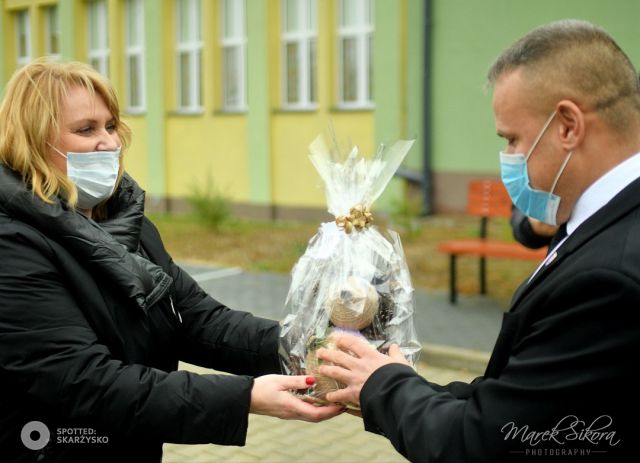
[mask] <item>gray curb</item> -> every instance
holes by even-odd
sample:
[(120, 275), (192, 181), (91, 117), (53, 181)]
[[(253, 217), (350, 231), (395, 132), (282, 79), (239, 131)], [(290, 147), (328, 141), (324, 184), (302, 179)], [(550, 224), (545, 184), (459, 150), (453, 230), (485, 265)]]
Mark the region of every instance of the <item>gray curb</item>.
[(424, 343), (422, 347), (421, 355), (419, 360), (429, 365), (444, 368), (459, 370), (465, 370), (479, 375), (483, 374), (490, 358), (490, 353), (482, 351), (435, 344)]

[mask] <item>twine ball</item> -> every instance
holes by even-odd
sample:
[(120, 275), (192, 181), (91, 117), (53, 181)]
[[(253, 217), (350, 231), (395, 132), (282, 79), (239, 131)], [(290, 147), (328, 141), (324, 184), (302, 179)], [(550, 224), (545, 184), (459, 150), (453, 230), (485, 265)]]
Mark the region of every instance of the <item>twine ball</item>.
[(336, 327), (354, 330), (359, 330), (366, 327), (372, 323), (379, 306), (379, 299), (378, 294), (374, 286), (364, 279), (356, 276), (350, 276), (341, 284), (334, 288), (329, 299), (327, 307), (331, 321)]
[[(330, 392), (336, 391), (344, 387), (342, 384), (331, 378), (318, 374), (318, 367), (322, 364), (318, 359), (316, 355), (316, 350), (310, 350), (306, 357), (306, 373), (314, 377), (315, 379), (315, 383), (312, 395), (321, 399), (325, 399), (326, 394)], [(324, 347), (328, 349), (335, 349), (335, 344), (329, 340)], [(332, 363), (324, 363), (328, 365)]]

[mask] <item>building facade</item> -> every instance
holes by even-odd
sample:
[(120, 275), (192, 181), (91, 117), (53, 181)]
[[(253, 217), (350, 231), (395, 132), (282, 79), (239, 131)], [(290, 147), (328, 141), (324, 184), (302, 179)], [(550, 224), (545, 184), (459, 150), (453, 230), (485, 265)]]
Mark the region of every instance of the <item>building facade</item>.
[(373, 153), (379, 144), (406, 137), (417, 139), (400, 172), (376, 206), (384, 208), (418, 190), (426, 211), (463, 210), (467, 183), (472, 178), (497, 176), (500, 142), (495, 135), (490, 94), (484, 88), (486, 71), (499, 52), (532, 27), (553, 20), (578, 16), (601, 25), (611, 32), (635, 63), (640, 62), (640, 42), (634, 20), (640, 16), (640, 2), (633, 0), (341, 0), (0, 0), (0, 85), (4, 85), (16, 69), (39, 56), (88, 62), (111, 79), (118, 93), (125, 118), (134, 131), (133, 143), (126, 156), (126, 168), (147, 191), (150, 204), (155, 209), (180, 209), (185, 197), (212, 179), (242, 213), (267, 218), (316, 216), (326, 210), (322, 185), (307, 156), (309, 142), (331, 125), (340, 139), (348, 139), (366, 153)]

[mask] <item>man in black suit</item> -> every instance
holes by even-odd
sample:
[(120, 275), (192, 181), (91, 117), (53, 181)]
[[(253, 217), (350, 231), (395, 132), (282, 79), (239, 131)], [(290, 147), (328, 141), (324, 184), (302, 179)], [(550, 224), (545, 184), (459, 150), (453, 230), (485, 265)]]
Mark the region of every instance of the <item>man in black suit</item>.
[(498, 136), (505, 138), (507, 146), (501, 157), (502, 176), (515, 204), (530, 216), (561, 227), (547, 258), (514, 295), (485, 374), (470, 384), (456, 382), (443, 387), (429, 382), (408, 366), (396, 345), (386, 356), (365, 346), (356, 337), (342, 336), (338, 341), (339, 351), (323, 349), (318, 355), (335, 366), (325, 364), (319, 371), (347, 385), (344, 389), (327, 395), (327, 400), (360, 404), (366, 430), (384, 434), (409, 460), (426, 462), (509, 461), (524, 457), (567, 456), (594, 457), (601, 461), (624, 461), (640, 452), (634, 441), (640, 424), (636, 382), (640, 342), (640, 91), (637, 73), (626, 55), (605, 31), (584, 21), (562, 21), (538, 27), (514, 44), (497, 59), (489, 73)]

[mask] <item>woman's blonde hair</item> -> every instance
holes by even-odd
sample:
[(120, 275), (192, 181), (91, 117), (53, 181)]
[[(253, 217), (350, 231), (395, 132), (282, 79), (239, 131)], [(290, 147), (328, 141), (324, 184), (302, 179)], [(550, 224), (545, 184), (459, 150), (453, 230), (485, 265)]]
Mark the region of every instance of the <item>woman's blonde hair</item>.
[[(77, 86), (84, 87), (92, 97), (97, 94), (103, 99), (114, 119), (116, 132), (121, 140), (123, 153), (130, 141), (131, 132), (128, 126), (120, 117), (120, 109), (114, 89), (108, 80), (88, 65), (80, 62), (59, 63), (42, 60), (37, 60), (16, 71), (6, 86), (4, 98), (0, 107), (0, 162), (22, 175), (24, 182), (29, 185), (35, 195), (48, 203), (52, 203), (52, 199), (58, 195), (66, 199), (71, 207), (75, 207), (77, 200), (77, 189), (64, 173), (56, 169), (48, 157), (49, 147), (47, 143), (56, 138), (60, 132), (61, 109), (70, 89)], [(120, 164), (119, 180), (123, 172), (122, 162)]]

